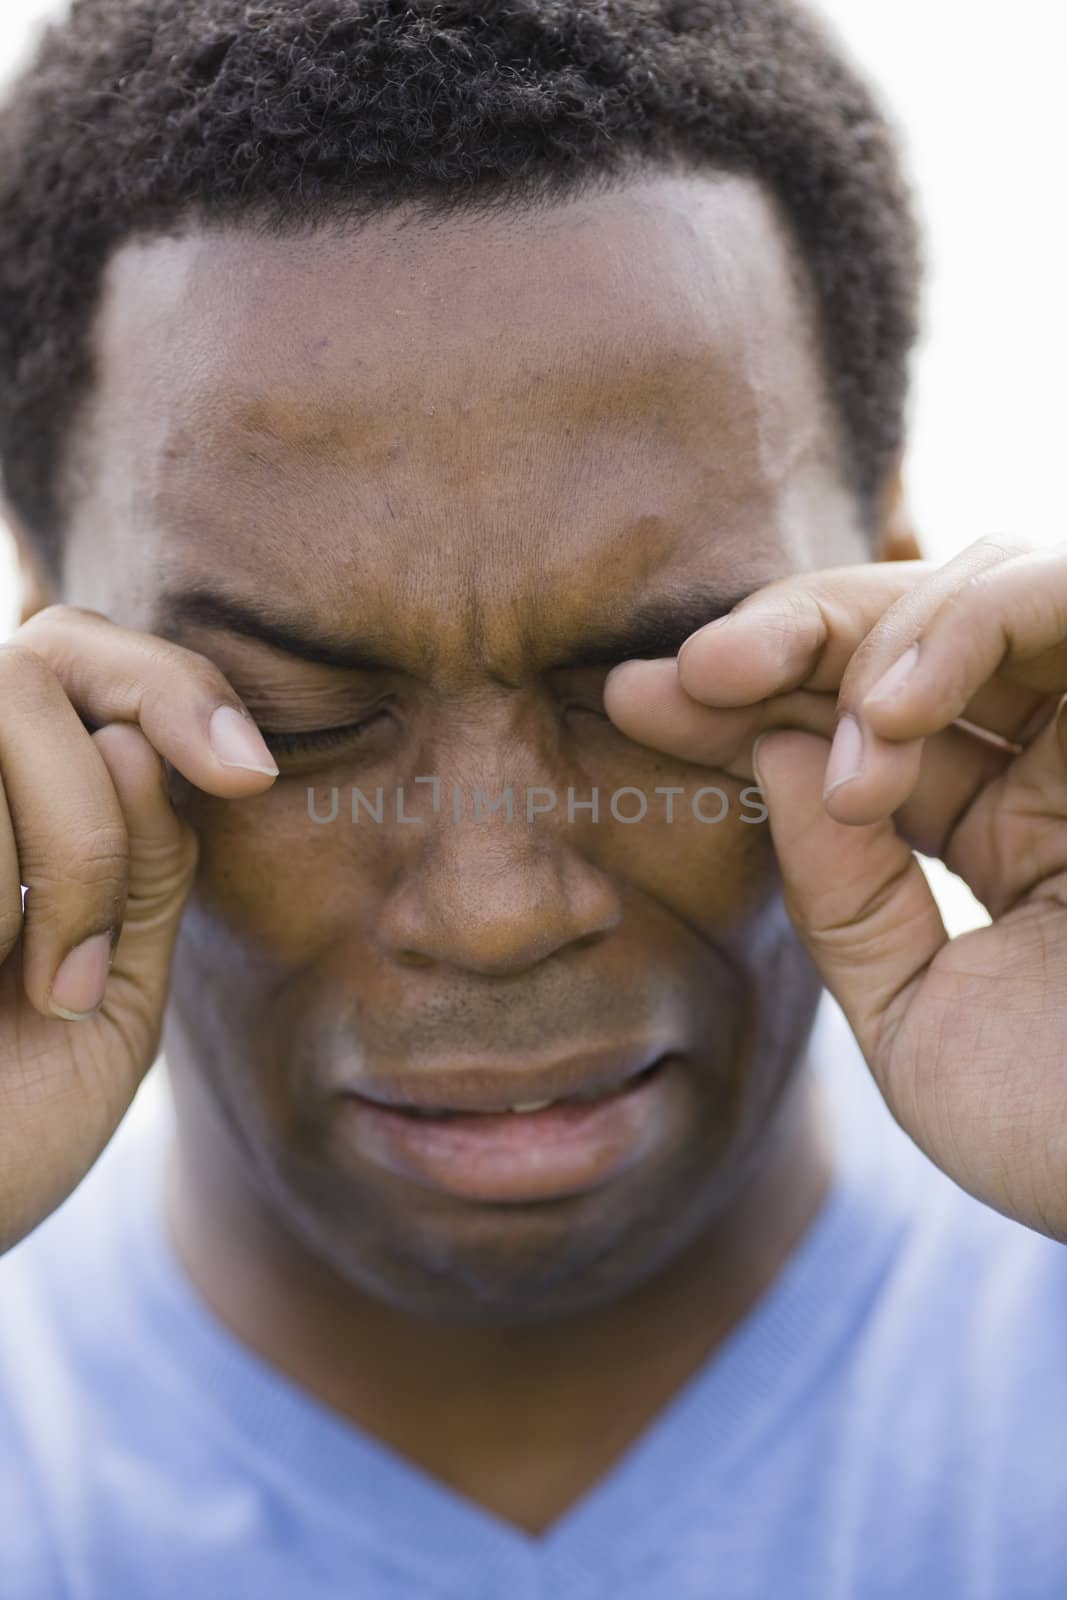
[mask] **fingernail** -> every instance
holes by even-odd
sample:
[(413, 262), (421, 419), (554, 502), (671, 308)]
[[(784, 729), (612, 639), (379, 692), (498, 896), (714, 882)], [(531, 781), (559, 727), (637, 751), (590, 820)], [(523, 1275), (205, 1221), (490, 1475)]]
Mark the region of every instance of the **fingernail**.
[(823, 798), (828, 798), (836, 790), (862, 774), (863, 740), (862, 728), (856, 718), (850, 714), (842, 717), (837, 727), (832, 745), (825, 778)]
[(887, 671), (877, 682), (864, 698), (864, 705), (876, 701), (887, 701), (896, 694), (913, 671), (919, 656), (919, 646), (916, 642)]
[(217, 708), (212, 715), (209, 725), (209, 738), (216, 758), (224, 765), (276, 776), (280, 772), (254, 723), (231, 707), (223, 705)]
[(90, 937), (77, 946), (66, 956), (57, 973), (49, 999), (50, 1010), (56, 1015), (68, 1020), (79, 1020), (94, 1013), (103, 999), (112, 957), (112, 938), (108, 932)]

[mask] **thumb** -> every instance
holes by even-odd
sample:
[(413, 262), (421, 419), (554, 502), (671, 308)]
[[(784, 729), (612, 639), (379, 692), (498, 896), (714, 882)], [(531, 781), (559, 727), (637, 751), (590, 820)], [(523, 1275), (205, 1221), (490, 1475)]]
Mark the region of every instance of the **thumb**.
[(922, 974), (948, 937), (936, 902), (916, 856), (888, 819), (867, 825), (843, 824), (830, 817), (822, 800), (830, 741), (808, 733), (791, 730), (764, 734), (756, 742), (752, 758), (764, 798), (790, 919), (828, 988), (841, 1007), (880, 1087), (885, 1087), (889, 1043), (884, 1037), (887, 1016), (895, 1021), (909, 985)]
[(126, 723), (108, 724), (92, 735), (112, 779), (127, 828), (129, 852), (127, 902), (120, 936), (115, 948), (103, 1009), (120, 1025), (138, 1075), (145, 1073), (157, 1054), (169, 982), (171, 962), (184, 905), (194, 878), (198, 856), (196, 833), (176, 815), (169, 796), (164, 761), (137, 726)]

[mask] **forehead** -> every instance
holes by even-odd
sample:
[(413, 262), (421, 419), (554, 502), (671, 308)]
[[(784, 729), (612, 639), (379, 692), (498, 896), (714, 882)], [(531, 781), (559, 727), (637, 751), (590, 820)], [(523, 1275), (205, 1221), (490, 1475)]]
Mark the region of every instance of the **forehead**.
[[(857, 558), (854, 508), (845, 490), (805, 282), (774, 204), (758, 185), (737, 175), (648, 174), (614, 190), (522, 213), (426, 220), (403, 208), (373, 220), (281, 236), (239, 224), (128, 243), (111, 263), (95, 331), (97, 383), (83, 445), (67, 576), (81, 603), (107, 603), (134, 623), (160, 583), (212, 575), (247, 590), (251, 578), (340, 625), (356, 593), (403, 618), (484, 630), (506, 596), (537, 627), (587, 606), (592, 583), (631, 600), (656, 576), (678, 582), (728, 569), (735, 589), (799, 567)], [(121, 572), (124, 594), (104, 594)]]

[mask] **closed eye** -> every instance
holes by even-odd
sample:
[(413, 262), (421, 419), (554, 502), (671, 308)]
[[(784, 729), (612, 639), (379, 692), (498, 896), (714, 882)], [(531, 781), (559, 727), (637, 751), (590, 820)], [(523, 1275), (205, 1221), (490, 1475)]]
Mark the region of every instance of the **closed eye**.
[(296, 754), (330, 748), (337, 745), (357, 740), (388, 713), (381, 709), (360, 721), (340, 727), (297, 732), (275, 731), (260, 727), (259, 731), (272, 753), (283, 754)]
[[(263, 738), (271, 752), (279, 756), (290, 755), (312, 754), (358, 741), (384, 719), (389, 720), (388, 710), (380, 708), (372, 714), (356, 722), (336, 727), (293, 732), (269, 729), (257, 724)], [(569, 703), (564, 708), (570, 712), (579, 712), (611, 725), (611, 719), (601, 706)]]

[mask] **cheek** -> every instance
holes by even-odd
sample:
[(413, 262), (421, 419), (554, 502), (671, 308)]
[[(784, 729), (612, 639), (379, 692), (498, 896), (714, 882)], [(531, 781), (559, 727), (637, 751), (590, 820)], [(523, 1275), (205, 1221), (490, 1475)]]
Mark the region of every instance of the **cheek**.
[[(722, 776), (704, 773), (698, 783), (688, 782), (685, 794), (673, 796), (672, 819), (667, 821), (667, 798), (659, 794), (642, 821), (624, 825), (609, 818), (596, 852), (597, 864), (614, 876), (623, 879), (668, 908), (695, 929), (712, 933), (736, 927), (765, 904), (777, 888), (778, 879), (768, 824), (757, 820), (761, 812), (741, 796), (748, 786)], [(636, 815), (639, 807), (635, 796), (622, 797), (618, 809)]]
[(384, 868), (381, 826), (350, 825), (346, 813), (347, 788), (341, 786), (337, 819), (329, 825), (318, 825), (309, 814), (307, 784), (302, 780), (279, 784), (265, 795), (245, 801), (223, 801), (189, 788), (175, 803), (176, 808), (198, 835), (200, 849), (197, 876), (191, 895), (200, 924), (213, 924), (219, 935), (237, 945), (253, 946), (284, 969), (306, 965), (320, 948), (335, 942), (342, 927), (350, 939), (380, 897), (380, 878)]
[(718, 932), (737, 926), (766, 903), (779, 884), (769, 827), (753, 784), (712, 768), (675, 760), (636, 744), (620, 749), (615, 735), (599, 749), (587, 748), (582, 762), (587, 782), (599, 791), (599, 823), (582, 834), (581, 849), (609, 875), (631, 884), (701, 931)]

